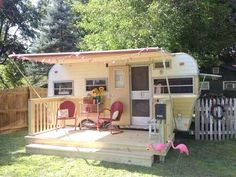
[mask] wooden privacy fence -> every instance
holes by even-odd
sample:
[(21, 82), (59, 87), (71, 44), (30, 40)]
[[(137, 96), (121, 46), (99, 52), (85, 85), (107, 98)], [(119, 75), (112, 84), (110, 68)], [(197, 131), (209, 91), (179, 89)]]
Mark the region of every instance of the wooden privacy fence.
[(195, 138), (198, 140), (216, 140), (235, 139), (236, 137), (236, 98), (221, 98), (211, 99), (204, 98), (197, 100), (197, 102), (195, 108), (195, 115), (196, 113), (195, 122)]
[[(28, 99), (36, 97), (36, 95), (33, 91), (33, 90), (26, 87), (27, 88), (23, 88), (9, 89), (0, 91), (0, 132), (10, 130), (18, 129), (27, 127), (28, 108)], [(46, 97), (47, 93), (47, 89), (43, 88), (36, 88), (37, 91), (41, 97)]]

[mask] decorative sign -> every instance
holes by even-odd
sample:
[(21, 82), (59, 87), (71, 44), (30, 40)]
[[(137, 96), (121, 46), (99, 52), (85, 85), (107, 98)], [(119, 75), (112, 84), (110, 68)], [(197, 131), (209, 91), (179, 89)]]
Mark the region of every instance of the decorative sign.
[(65, 118), (69, 116), (69, 114), (68, 109), (60, 109), (62, 110), (58, 110), (58, 118)]

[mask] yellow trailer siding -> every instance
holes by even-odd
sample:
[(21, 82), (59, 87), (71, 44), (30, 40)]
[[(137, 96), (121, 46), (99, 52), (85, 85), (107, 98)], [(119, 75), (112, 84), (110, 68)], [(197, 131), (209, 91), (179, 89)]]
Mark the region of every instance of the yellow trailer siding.
[[(108, 79), (108, 69), (105, 64), (101, 63), (78, 63), (76, 64), (58, 65), (54, 65), (50, 71), (49, 73), (48, 90), (48, 96), (50, 97), (54, 96), (53, 89), (53, 83), (59, 81), (66, 81), (68, 80), (73, 81), (74, 89), (74, 96), (77, 96), (82, 97), (86, 96), (89, 92), (86, 91), (86, 79), (92, 79), (101, 78)], [(107, 94), (107, 92), (104, 93)]]
[(178, 97), (180, 98), (173, 98), (173, 104), (174, 112), (174, 116), (177, 117), (179, 113), (180, 114), (181, 114), (183, 118), (192, 118), (193, 110), (193, 106), (195, 102), (197, 97), (188, 97), (190, 98), (182, 97), (184, 98)]

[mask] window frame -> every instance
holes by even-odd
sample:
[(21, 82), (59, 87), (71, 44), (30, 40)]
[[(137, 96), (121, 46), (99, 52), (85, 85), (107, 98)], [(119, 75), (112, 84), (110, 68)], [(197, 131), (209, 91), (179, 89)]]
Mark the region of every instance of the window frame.
[[(115, 81), (114, 86), (117, 90), (118, 89), (121, 88), (119, 89), (125, 88), (125, 73), (124, 69), (120, 68), (122, 69), (114, 69), (114, 77), (113, 75), (114, 79), (114, 83)], [(121, 75), (117, 75), (121, 70), (122, 74)], [(117, 76), (119, 76), (121, 77), (117, 78)], [(119, 79), (123, 79), (124, 80), (121, 80)], [(117, 80), (118, 78), (119, 80)]]
[[(184, 76), (180, 77), (168, 77), (168, 79), (178, 79), (191, 78), (192, 80), (192, 85), (171, 85), (175, 87), (188, 86), (192, 86), (192, 92), (190, 93), (171, 93), (173, 95), (181, 95), (185, 94), (190, 95), (194, 94), (195, 90), (195, 86), (194, 82), (195, 84), (194, 76)], [(152, 79), (153, 89), (153, 95), (168, 95), (169, 93), (159, 93), (161, 94), (155, 93), (155, 89), (154, 80), (157, 79), (164, 79), (164, 80), (167, 78), (163, 77), (155, 77)], [(168, 85), (164, 86), (167, 87), (167, 86)], [(171, 89), (171, 86), (170, 87)]]
[[(226, 91), (236, 91), (236, 81), (223, 81), (223, 90)], [(233, 89), (227, 89), (226, 86), (227, 83), (233, 83)]]
[(219, 74), (220, 72), (220, 67), (216, 66), (212, 68), (212, 73), (215, 74)]
[[(104, 91), (107, 91), (108, 89), (108, 79), (106, 78), (86, 78), (85, 81), (85, 91), (88, 92), (92, 91), (94, 88), (103, 87), (104, 87), (104, 85), (95, 85), (94, 82), (96, 80), (104, 80), (105, 81), (105, 85)], [(90, 80), (94, 81), (93, 82), (93, 84), (91, 85), (87, 85), (87, 81)], [(89, 86), (94, 87), (90, 90), (87, 90), (87, 86), (88, 88)]]
[[(164, 65), (163, 64), (163, 61), (159, 61), (161, 62), (157, 61), (159, 62), (154, 62), (153, 64), (153, 68), (156, 70), (160, 69), (164, 69)], [(166, 69), (170, 69), (171, 67), (171, 60), (166, 60), (165, 62), (164, 60), (165, 63), (169, 63), (169, 66), (166, 65)], [(156, 67), (156, 63), (161, 63), (162, 65), (161, 67)]]
[[(201, 91), (206, 90), (210, 90), (210, 82), (208, 81), (203, 81), (205, 82), (200, 81), (199, 84), (199, 85), (201, 89)], [(203, 82), (203, 86), (205, 84), (207, 84), (207, 89), (202, 89), (205, 87), (201, 87), (202, 85)]]
[[(59, 81), (53, 81), (53, 95), (56, 96), (73, 96), (74, 94), (74, 81), (72, 80), (63, 80)], [(61, 84), (62, 83), (71, 83), (72, 85), (72, 87), (70, 88), (62, 88), (64, 89), (71, 89), (72, 90), (71, 94), (55, 94), (55, 84)], [(57, 88), (60, 89), (61, 89), (61, 88)]]

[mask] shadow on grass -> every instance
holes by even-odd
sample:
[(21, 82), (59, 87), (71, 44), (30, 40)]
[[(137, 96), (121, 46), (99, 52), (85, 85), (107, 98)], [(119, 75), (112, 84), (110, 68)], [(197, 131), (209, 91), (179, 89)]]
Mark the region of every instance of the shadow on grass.
[(5, 134), (0, 134), (0, 143), (1, 141), (0, 150), (0, 165), (2, 165), (14, 163), (14, 159), (20, 156), (24, 156), (26, 155), (24, 151), (25, 145), (25, 141), (24, 137), (27, 133), (27, 131), (25, 130), (21, 130), (16, 132)]
[(182, 154), (180, 155), (178, 150), (170, 150), (166, 158), (165, 163), (154, 163), (151, 168), (147, 167), (143, 167), (132, 165), (124, 165), (106, 162), (102, 162), (95, 164), (90, 164), (97, 166), (102, 166), (106, 168), (120, 169), (128, 171), (134, 173), (139, 173), (144, 175), (167, 176), (177, 176), (199, 177), (203, 177), (207, 176), (211, 177), (225, 177), (223, 176), (231, 177), (229, 176), (235, 177), (236, 171), (236, 140), (223, 141), (219, 142), (213, 141), (197, 141), (191, 138), (183, 138), (179, 137), (175, 140), (177, 144), (182, 143), (186, 144), (189, 148), (190, 152), (189, 156)]
[(186, 160), (187, 162), (187, 158), (185, 157), (180, 157), (179, 162), (178, 164), (177, 162), (178, 154), (172, 151), (170, 151), (166, 159), (165, 163), (154, 163), (152, 167), (147, 167), (132, 165), (119, 164), (106, 162), (102, 161), (99, 163), (90, 164), (90, 165), (97, 166), (101, 166), (106, 168), (107, 169), (113, 169), (118, 170), (122, 169), (124, 171), (128, 171), (132, 173), (132, 174), (136, 173), (141, 174), (144, 176), (146, 175), (161, 176), (178, 176), (178, 175), (182, 176), (187, 174), (182, 172), (177, 169), (182, 167), (186, 164), (181, 164), (181, 160)]

